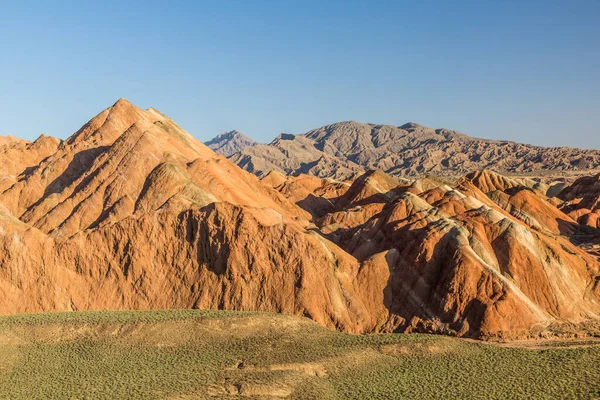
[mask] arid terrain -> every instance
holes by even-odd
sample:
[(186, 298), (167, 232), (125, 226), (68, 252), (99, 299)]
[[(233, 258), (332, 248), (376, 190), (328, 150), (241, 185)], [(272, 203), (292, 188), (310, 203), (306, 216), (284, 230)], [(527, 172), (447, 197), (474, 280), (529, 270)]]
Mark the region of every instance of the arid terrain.
[[(195, 139), (156, 109), (141, 110), (122, 98), (64, 141), (44, 136), (33, 142), (4, 137), (0, 143), (0, 314), (58, 311), (165, 309), (209, 309), (280, 312), (305, 316), (326, 327), (350, 333), (424, 332), (483, 339), (517, 339), (552, 336), (585, 337), (600, 334), (600, 232), (598, 228), (598, 174), (571, 180), (550, 180), (522, 175), (505, 176), (488, 169), (477, 169), (457, 178), (425, 176), (416, 179), (394, 177), (378, 169), (359, 172), (357, 155), (342, 161), (353, 174), (341, 179), (338, 172), (347, 170), (334, 163), (305, 171), (313, 174), (286, 175), (274, 170), (259, 179)], [(327, 127), (299, 137), (281, 137), (282, 141), (320, 141), (322, 149), (347, 145), (348, 136), (368, 134), (389, 151), (406, 142), (422, 148), (415, 136), (436, 144), (441, 136), (446, 144), (487, 148), (482, 162), (464, 164), (452, 174), (472, 166), (489, 166), (492, 160), (508, 160), (496, 149), (507, 146), (531, 155), (534, 149), (540, 156), (512, 167), (514, 173), (550, 168), (554, 172), (597, 168), (597, 152), (562, 149), (547, 150), (496, 141), (475, 145), (469, 137), (444, 130), (438, 133), (413, 124), (396, 129), (352, 124)], [(445, 164), (440, 161), (433, 170), (411, 157), (411, 173), (434, 172)], [(441, 160), (454, 157), (455, 145), (436, 151)], [(578, 158), (586, 162), (564, 164), (552, 161)], [(383, 167), (383, 163), (360, 162), (365, 167)], [(325, 178), (320, 177), (330, 166), (334, 172)]]
[(227, 157), (229, 157), (247, 147), (257, 144), (256, 142), (237, 130), (221, 133), (211, 140), (205, 143), (212, 150)]
[[(324, 178), (348, 179), (361, 172), (372, 170), (380, 170), (392, 176), (403, 178), (414, 178), (429, 175), (456, 178), (476, 170), (491, 169), (502, 174), (543, 176), (547, 179), (554, 177), (563, 178), (600, 173), (600, 150), (561, 148), (549, 148), (506, 141), (473, 138), (461, 133), (447, 129), (434, 129), (413, 123), (408, 123), (399, 127), (346, 121), (325, 126), (300, 135), (282, 134), (268, 144), (253, 144), (249, 141), (231, 137), (231, 146), (225, 146), (222, 142), (223, 137), (212, 139), (222, 143), (213, 149), (227, 156), (240, 167), (261, 177), (272, 170), (289, 175), (309, 174)], [(231, 154), (231, 148), (238, 149), (236, 154)]]

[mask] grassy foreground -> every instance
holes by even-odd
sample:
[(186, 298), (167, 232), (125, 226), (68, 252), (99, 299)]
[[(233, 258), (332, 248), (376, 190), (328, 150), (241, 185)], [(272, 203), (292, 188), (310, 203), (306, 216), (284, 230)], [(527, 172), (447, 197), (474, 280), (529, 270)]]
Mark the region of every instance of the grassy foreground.
[(0, 318), (0, 398), (17, 399), (131, 399), (220, 399), (415, 399), (457, 398), (464, 399), (600, 399), (600, 347), (529, 349), (509, 348), (433, 335), (349, 335), (325, 329), (305, 319), (287, 315), (206, 311), (177, 311), (87, 312), (28, 315)]

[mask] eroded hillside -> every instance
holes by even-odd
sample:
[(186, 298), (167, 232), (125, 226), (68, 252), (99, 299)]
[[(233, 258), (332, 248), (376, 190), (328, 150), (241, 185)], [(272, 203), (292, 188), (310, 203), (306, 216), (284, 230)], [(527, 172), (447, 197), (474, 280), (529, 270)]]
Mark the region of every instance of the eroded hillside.
[[(155, 109), (141, 110), (122, 98), (64, 141), (42, 136), (33, 143), (5, 137), (0, 142), (0, 314), (44, 311), (191, 308), (283, 312), (306, 316), (325, 326), (352, 333), (412, 331), (433, 332), (480, 338), (512, 338), (551, 334), (564, 325), (584, 335), (594, 333), (582, 327), (600, 319), (599, 232), (576, 206), (587, 204), (596, 192), (581, 194), (579, 180), (571, 188), (564, 182), (554, 186), (528, 178), (506, 177), (487, 170), (477, 170), (456, 181), (430, 177), (407, 181), (375, 169), (349, 180), (316, 177), (318, 170), (336, 178), (360, 173), (359, 158), (339, 164), (335, 152), (324, 145), (318, 163), (309, 162), (315, 151), (308, 145), (295, 148), (298, 138), (281, 136), (281, 143), (290, 142), (288, 162), (295, 163), (294, 155), (306, 155), (305, 174), (291, 177), (273, 170), (261, 180), (209, 149)], [(391, 151), (413, 139), (399, 135), (440, 135), (463, 144), (465, 137), (445, 132), (430, 132), (411, 125), (396, 131), (379, 126), (377, 143)], [(312, 132), (304, 141), (338, 137), (334, 142), (348, 155), (354, 149), (332, 129)], [(559, 186), (562, 191), (559, 199), (551, 196)], [(594, 153), (582, 152), (577, 156), (586, 159)]]
[[(595, 241), (600, 232), (581, 225), (556, 207), (557, 201), (515, 181), (487, 170), (466, 176), (450, 186), (430, 179), (411, 182), (399, 182), (381, 172), (375, 171), (358, 178), (343, 195), (330, 199), (314, 221), (324, 235), (357, 259), (361, 264), (356, 283), (361, 296), (372, 313), (370, 330), (437, 332), (479, 337), (498, 336), (508, 338), (542, 331), (547, 327), (560, 322), (578, 323), (587, 320), (598, 320), (600, 313), (600, 267), (598, 255), (591, 247), (579, 246), (581, 236)], [(301, 177), (290, 177), (275, 186), (283, 192), (307, 180)], [(332, 182), (323, 179), (322, 185), (304, 185), (303, 191), (330, 186)], [(306, 210), (316, 213), (310, 203)]]

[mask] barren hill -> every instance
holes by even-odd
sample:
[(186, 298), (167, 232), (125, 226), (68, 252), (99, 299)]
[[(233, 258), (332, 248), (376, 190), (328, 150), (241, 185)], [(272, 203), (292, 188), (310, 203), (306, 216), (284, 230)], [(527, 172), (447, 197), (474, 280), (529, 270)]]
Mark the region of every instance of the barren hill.
[(233, 130), (233, 131), (221, 133), (211, 140), (204, 144), (217, 153), (228, 157), (248, 147), (256, 144), (256, 142), (239, 131)]
[(33, 142), (10, 137), (0, 137), (0, 192), (14, 183), (17, 174), (27, 170), (36, 166), (45, 158), (54, 153), (60, 143), (60, 140), (42, 135)]
[(325, 152), (318, 148), (312, 140), (301, 135), (296, 136), (285, 134), (281, 134), (269, 144), (259, 144), (247, 148), (229, 157), (232, 161), (242, 168), (260, 177), (264, 176), (271, 171), (276, 171), (288, 175), (294, 175), (305, 174), (342, 180), (349, 178), (363, 171), (361, 167), (352, 161)]
[(565, 148), (548, 148), (506, 141), (478, 139), (447, 129), (434, 129), (412, 123), (398, 127), (386, 125), (365, 124), (351, 121), (324, 126), (301, 135), (282, 135), (269, 144), (249, 147), (231, 156), (231, 160), (243, 168), (262, 177), (271, 170), (293, 175), (305, 173), (321, 177), (347, 179), (360, 170), (378, 169), (396, 177), (414, 177), (432, 175), (456, 177), (477, 170), (487, 168), (502, 173), (525, 175), (539, 175), (561, 172), (578, 172), (600, 171), (600, 150), (588, 150)]
[[(0, 314), (41, 311), (107, 309), (215, 308), (286, 312), (307, 315), (324, 325), (351, 331), (361, 331), (369, 314), (351, 284), (358, 267), (356, 260), (316, 233), (304, 230), (310, 215), (223, 157), (213, 152), (154, 109), (142, 110), (122, 99), (95, 117), (48, 156), (21, 171), (0, 196)], [(25, 146), (21, 158), (31, 151)]]
[[(526, 186), (490, 171), (465, 176), (452, 186), (429, 182), (400, 183), (381, 172), (372, 172), (357, 179), (344, 195), (331, 199), (328, 211), (315, 221), (323, 234), (357, 259), (362, 266), (356, 278), (367, 308), (373, 311), (373, 331), (390, 330), (436, 332), (479, 337), (498, 336), (511, 339), (566, 321), (577, 322), (600, 319), (600, 266), (597, 253), (575, 245), (571, 239), (591, 232), (555, 207), (554, 201)], [(290, 188), (290, 183), (276, 187)]]

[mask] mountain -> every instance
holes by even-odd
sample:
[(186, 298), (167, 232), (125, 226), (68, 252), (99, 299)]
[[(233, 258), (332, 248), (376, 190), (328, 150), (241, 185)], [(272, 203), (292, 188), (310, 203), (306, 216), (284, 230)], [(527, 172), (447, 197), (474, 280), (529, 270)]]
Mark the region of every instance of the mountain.
[[(599, 230), (581, 223), (559, 206), (565, 201), (544, 196), (545, 189), (532, 180), (502, 176), (490, 170), (475, 171), (456, 181), (431, 177), (408, 180), (374, 169), (362, 174), (360, 153), (349, 162), (332, 153), (334, 144), (352, 154), (344, 135), (320, 149), (310, 145), (320, 140), (316, 131), (310, 137), (281, 135), (272, 145), (247, 147), (243, 151), (289, 152), (285, 167), (307, 172), (290, 177), (277, 170), (264, 174), (261, 180), (199, 142), (166, 116), (152, 108), (143, 110), (121, 98), (64, 141), (43, 136), (33, 143), (14, 139), (0, 145), (0, 314), (52, 311), (125, 309), (214, 309), (280, 312), (306, 316), (327, 327), (353, 333), (423, 331), (478, 338), (515, 338), (559, 334), (566, 325), (570, 332), (586, 335), (600, 318), (600, 256), (595, 245)], [(366, 143), (353, 142), (352, 146), (365, 147)], [(318, 155), (318, 163), (307, 161)], [(395, 149), (393, 141), (384, 146)]]
[(372, 311), (370, 331), (436, 332), (461, 336), (513, 338), (542, 334), (566, 323), (580, 323), (587, 320), (597, 321), (600, 317), (600, 254), (590, 248), (576, 246), (571, 240), (583, 234), (600, 237), (600, 231), (590, 232), (556, 207), (553, 201), (533, 189), (490, 171), (467, 175), (452, 185), (433, 181), (399, 182), (381, 172), (373, 171), (356, 179), (344, 195), (331, 199), (330, 211), (315, 221), (322, 233), (359, 261), (361, 267), (355, 279), (366, 307)]
[(286, 176), (276, 171), (272, 171), (260, 180), (267, 185), (274, 188), (281, 193), (287, 198), (310, 213), (313, 218), (318, 218), (332, 211), (335, 203), (348, 189), (351, 185), (347, 182), (341, 182), (330, 179), (322, 179), (314, 176), (303, 174), (296, 176)]
[(214, 151), (227, 157), (229, 157), (234, 154), (256, 144), (256, 142), (239, 131), (233, 130), (233, 131), (221, 133), (211, 140), (204, 144)]
[(355, 163), (335, 155), (328, 154), (317, 148), (312, 140), (301, 135), (297, 136), (286, 134), (281, 134), (269, 144), (259, 144), (246, 148), (230, 157), (231, 161), (247, 171), (251, 172), (260, 177), (264, 176), (271, 171), (276, 171), (288, 175), (306, 174), (324, 178), (331, 178), (341, 180), (347, 179), (355, 175), (364, 172), (362, 168)]
[[(155, 109), (142, 110), (122, 99), (95, 117), (69, 138), (59, 144), (53, 153), (20, 171), (0, 196), (0, 314), (46, 311), (122, 309), (209, 308), (283, 312), (309, 316), (323, 325), (353, 332), (362, 331), (369, 316), (353, 286), (353, 279), (359, 267), (357, 261), (317, 233), (306, 229), (310, 215), (258, 180), (199, 142)], [(29, 160), (30, 147), (23, 146), (19, 157)]]
[(344, 180), (361, 171), (377, 169), (397, 177), (417, 177), (431, 175), (457, 177), (473, 171), (487, 168), (502, 173), (525, 175), (546, 175), (554, 173), (587, 173), (600, 170), (600, 150), (586, 150), (566, 148), (548, 148), (511, 142), (472, 138), (464, 134), (446, 129), (434, 129), (412, 123), (398, 127), (386, 125), (365, 124), (351, 121), (324, 126), (301, 135), (282, 135), (269, 144), (249, 147), (231, 156), (231, 160), (243, 168), (261, 177), (272, 170), (290, 175), (307, 174)]

